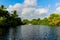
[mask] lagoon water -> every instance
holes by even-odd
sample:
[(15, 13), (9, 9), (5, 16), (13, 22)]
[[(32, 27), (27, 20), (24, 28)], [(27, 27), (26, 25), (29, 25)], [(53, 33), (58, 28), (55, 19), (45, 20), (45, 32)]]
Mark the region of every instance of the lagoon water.
[(36, 25), (21, 25), (23, 26), (18, 26), (18, 27), (14, 29), (12, 28), (10, 28), (8, 38), (7, 36), (8, 40), (60, 40), (60, 27), (52, 27), (48, 26)]

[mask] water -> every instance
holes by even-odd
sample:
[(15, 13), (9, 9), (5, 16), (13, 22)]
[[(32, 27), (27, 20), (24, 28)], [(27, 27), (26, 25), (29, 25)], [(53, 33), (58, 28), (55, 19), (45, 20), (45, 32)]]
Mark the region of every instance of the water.
[(60, 40), (60, 27), (52, 27), (48, 26), (36, 25), (23, 25), (21, 26), (20, 26), (14, 29), (12, 27), (9, 31), (8, 40)]

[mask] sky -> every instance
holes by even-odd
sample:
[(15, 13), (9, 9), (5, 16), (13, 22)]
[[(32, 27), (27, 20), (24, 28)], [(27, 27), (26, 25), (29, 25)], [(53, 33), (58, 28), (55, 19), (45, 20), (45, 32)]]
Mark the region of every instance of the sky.
[(23, 19), (30, 19), (43, 18), (48, 17), (50, 14), (55, 13), (59, 14), (60, 12), (60, 0), (0, 0), (0, 5), (4, 5), (11, 14), (11, 11), (16, 10), (17, 10), (17, 12), (20, 18), (21, 17)]

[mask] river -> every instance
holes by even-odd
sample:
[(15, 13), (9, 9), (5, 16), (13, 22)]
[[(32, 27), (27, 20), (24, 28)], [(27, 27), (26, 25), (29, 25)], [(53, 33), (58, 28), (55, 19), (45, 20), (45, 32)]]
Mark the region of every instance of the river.
[(20, 26), (16, 27), (18, 28), (10, 28), (9, 33), (9, 35), (5, 38), (8, 38), (8, 40), (60, 40), (60, 27), (52, 27), (48, 26), (36, 25), (22, 25)]

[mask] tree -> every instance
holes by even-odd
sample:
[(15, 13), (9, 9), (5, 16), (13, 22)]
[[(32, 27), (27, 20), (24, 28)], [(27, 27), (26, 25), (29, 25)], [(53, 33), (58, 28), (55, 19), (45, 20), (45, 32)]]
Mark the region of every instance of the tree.
[(7, 28), (20, 25), (23, 24), (21, 20), (21, 18), (19, 18), (16, 10), (13, 11), (13, 14), (9, 13), (3, 5), (1, 5), (0, 10), (0, 27), (2, 27), (2, 26), (6, 28)]
[(14, 10), (12, 16), (12, 17), (17, 18), (18, 17), (17, 12), (18, 11)]
[(45, 18), (41, 20), (41, 25), (48, 25), (48, 20), (49, 19)]
[(60, 24), (59, 21), (60, 23), (60, 15), (58, 14), (52, 14), (48, 17), (49, 25), (52, 25), (57, 26), (57, 24)]
[(4, 5), (1, 5), (0, 9), (5, 9)]
[(30, 24), (30, 21), (26, 19), (25, 19), (22, 21), (24, 25), (26, 24)]
[[(2, 28), (3, 36), (5, 37), (9, 31), (9, 29), (10, 27), (15, 28), (18, 26), (22, 25), (23, 24), (20, 17), (18, 17), (16, 9), (15, 11), (14, 9), (13, 14), (9, 13), (3, 5), (0, 7), (0, 28)], [(3, 39), (4, 39), (4, 38), (3, 37)]]
[(31, 24), (33, 25), (37, 25), (38, 23), (37, 19), (32, 19)]

